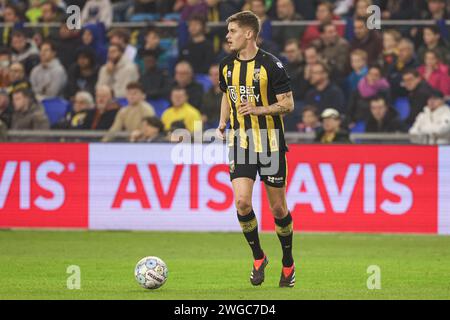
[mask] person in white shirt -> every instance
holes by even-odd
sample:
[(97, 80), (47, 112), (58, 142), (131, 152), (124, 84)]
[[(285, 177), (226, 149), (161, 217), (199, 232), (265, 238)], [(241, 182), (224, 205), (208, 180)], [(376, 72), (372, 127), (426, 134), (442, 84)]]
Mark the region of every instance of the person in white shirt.
[(439, 91), (435, 90), (428, 100), (427, 106), (423, 110), (417, 117), (412, 127), (409, 131), (409, 133), (417, 136), (412, 139), (412, 142), (426, 144), (450, 144), (450, 108), (445, 102), (443, 94)]

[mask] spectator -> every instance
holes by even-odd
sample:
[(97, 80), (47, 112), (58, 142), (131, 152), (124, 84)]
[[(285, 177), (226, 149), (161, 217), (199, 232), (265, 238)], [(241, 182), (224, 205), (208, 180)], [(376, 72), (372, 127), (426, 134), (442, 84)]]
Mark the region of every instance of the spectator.
[(414, 135), (423, 135), (412, 140), (416, 142), (432, 144), (450, 144), (450, 108), (445, 103), (442, 93), (438, 91), (433, 91), (428, 100), (427, 105), (421, 113), (417, 117), (412, 127), (409, 132)]
[(0, 45), (4, 46), (8, 46), (10, 43), (10, 37), (12, 33), (19, 25), (23, 20), (20, 15), (20, 10), (13, 4), (9, 3), (4, 6), (3, 12), (3, 18), (4, 26), (0, 28), (1, 36), (0, 41)]
[(174, 83), (171, 87), (180, 87), (186, 89), (186, 92), (189, 98), (189, 104), (197, 108), (201, 108), (201, 106), (203, 95), (203, 87), (198, 83), (194, 79), (194, 75), (192, 67), (187, 61), (181, 61), (176, 64), (175, 71)]
[(357, 88), (351, 95), (348, 107), (348, 115), (349, 121), (353, 124), (360, 121), (367, 121), (370, 114), (370, 100), (375, 96), (383, 96), (387, 101), (390, 96), (389, 91), (389, 83), (382, 75), (381, 67), (374, 65), (376, 66), (371, 66), (366, 76), (359, 81)]
[(62, 23), (59, 28), (59, 33), (57, 38), (53, 39), (53, 44), (54, 42), (56, 48), (57, 56), (63, 66), (67, 71), (76, 59), (78, 50), (82, 45), (82, 43), (79, 30), (70, 30), (66, 24)]
[(82, 91), (86, 91), (93, 95), (95, 94), (95, 88), (98, 78), (98, 67), (95, 60), (95, 53), (91, 50), (86, 48), (79, 51), (78, 52), (75, 63), (73, 63), (68, 72), (68, 84), (66, 90), (66, 97), (71, 100), (77, 92)]
[(12, 113), (12, 110), (10, 104), (10, 100), (8, 92), (5, 90), (0, 90), (0, 123), (4, 124), (5, 128), (9, 128), (11, 124)]
[(414, 69), (408, 69), (403, 74), (403, 82), (406, 89), (408, 93), (408, 98), (410, 106), (410, 114), (406, 122), (410, 127), (415, 120), (417, 116), (423, 109), (426, 105), (429, 98), (433, 92), (433, 88), (424, 80), (421, 77), (418, 71)]
[(64, 68), (56, 57), (56, 50), (53, 43), (46, 40), (41, 46), (40, 55), (40, 63), (31, 70), (30, 80), (33, 91), (39, 101), (46, 98), (61, 96), (65, 87), (67, 80), (67, 76)]
[(423, 79), (427, 81), (431, 87), (440, 91), (446, 96), (450, 96), (450, 87), (449, 66), (442, 63), (436, 51), (430, 50), (426, 51), (424, 59), (425, 64), (419, 67), (418, 70)]
[(307, 106), (303, 108), (302, 113), (302, 118), (301, 122), (297, 125), (298, 132), (308, 133), (312, 132), (316, 133), (318, 131), (321, 126), (320, 120), (319, 113), (317, 108), (313, 106)]
[(311, 69), (311, 81), (310, 81), (314, 88), (309, 90), (306, 95), (305, 104), (317, 107), (321, 111), (333, 105), (337, 106), (337, 109), (343, 112), (345, 111), (345, 100), (344, 95), (342, 91), (338, 86), (331, 82), (329, 77), (330, 73), (327, 67), (324, 63), (318, 63), (313, 65)]
[(392, 20), (402, 20), (413, 19), (418, 18), (419, 13), (417, 7), (414, 3), (414, 1), (408, 0), (379, 0), (380, 7), (382, 11), (382, 18), (387, 20), (391, 19)]
[(423, 31), (423, 44), (419, 48), (417, 52), (419, 63), (424, 63), (424, 60), (426, 51), (433, 50), (437, 53), (441, 61), (446, 64), (450, 64), (450, 49), (446, 42), (442, 38), (440, 34), (439, 28), (436, 26), (426, 26)]
[(328, 108), (323, 111), (321, 115), (322, 121), (322, 128), (318, 131), (316, 136), (315, 141), (320, 143), (329, 144), (344, 143), (342, 144), (351, 143), (349, 133), (341, 128), (341, 117), (339, 112), (335, 109), (331, 108)]
[[(183, 6), (181, 12), (181, 20), (186, 21), (190, 19), (192, 15), (200, 15), (204, 17), (206, 20), (208, 9), (208, 8), (204, 0), (188, 0), (183, 2), (185, 3)], [(178, 10), (173, 10), (176, 11)]]
[(366, 52), (359, 49), (357, 49), (351, 52), (350, 58), (350, 62), (352, 70), (351, 74), (347, 78), (347, 86), (348, 94), (352, 94), (357, 88), (358, 84), (362, 78), (366, 76), (368, 72), (368, 68), (367, 59), (368, 57)]
[(214, 55), (214, 51), (212, 43), (206, 39), (205, 35), (206, 21), (198, 16), (192, 16), (188, 22), (188, 26), (190, 38), (187, 44), (181, 49), (179, 59), (182, 60), (188, 61), (196, 74), (207, 74), (210, 66), (213, 62)]
[(11, 38), (12, 60), (14, 62), (21, 62), (25, 67), (26, 74), (29, 75), (31, 71), (35, 66), (39, 64), (39, 50), (31, 40), (29, 40), (24, 32), (20, 30), (13, 31)]
[(113, 97), (113, 93), (111, 89), (105, 85), (96, 87), (95, 98), (95, 108), (90, 110), (89, 111), (86, 121), (89, 129), (98, 130), (109, 130), (113, 123), (118, 111), (119, 111), (120, 107), (118, 103), (114, 101)]
[(428, 10), (423, 13), (421, 18), (424, 19), (432, 19), (437, 21), (442, 20), (448, 19), (449, 18), (448, 14), (446, 10), (446, 1), (444, 0), (427, 0), (427, 9)]
[(42, 15), (38, 21), (44, 25), (41, 27), (35, 28), (34, 33), (33, 39), (36, 45), (40, 47), (43, 41), (49, 39), (54, 39), (58, 37), (59, 29), (51, 27), (51, 24), (56, 23), (60, 23), (62, 19), (61, 14), (57, 6), (51, 1), (44, 1), (41, 5), (41, 9)]
[[(311, 44), (311, 42), (319, 38), (320, 35), (319, 25), (325, 24), (332, 22), (340, 22), (341, 18), (333, 14), (333, 4), (327, 1), (321, 1), (318, 5), (316, 11), (316, 21), (320, 24), (318, 25), (309, 25), (306, 30), (302, 38), (302, 47), (305, 48)], [(345, 31), (345, 27), (342, 23), (337, 26), (337, 31), (340, 37), (344, 36)]]
[(125, 56), (123, 47), (116, 44), (111, 44), (108, 50), (108, 61), (101, 67), (99, 72), (97, 86), (102, 85), (108, 85), (114, 92), (117, 97), (124, 97), (126, 94), (126, 88), (128, 83), (136, 81), (139, 79), (139, 74), (137, 66)]
[(157, 56), (153, 53), (150, 52), (143, 57), (144, 68), (144, 72), (140, 78), (140, 82), (143, 87), (146, 94), (147, 98), (152, 99), (156, 99), (163, 98), (168, 99), (170, 92), (170, 88), (171, 80), (168, 74), (167, 70), (158, 68), (157, 63)]
[(94, 101), (92, 96), (89, 92), (85, 91), (80, 91), (75, 94), (73, 103), (72, 110), (67, 113), (64, 119), (55, 124), (52, 128), (55, 129), (73, 130), (74, 129), (88, 129), (89, 127), (87, 120), (89, 112), (95, 108)]
[(152, 117), (147, 117), (143, 119), (140, 130), (136, 130), (132, 133), (130, 138), (130, 142), (150, 142), (154, 143), (163, 142), (168, 142), (168, 138), (164, 130), (164, 125), (160, 119), (154, 116)]
[(405, 131), (405, 127), (403, 123), (398, 119), (398, 114), (395, 109), (389, 106), (387, 102), (385, 97), (378, 95), (371, 98), (370, 103), (370, 115), (366, 123), (366, 132), (371, 133), (380, 133), (397, 132), (401, 132)]
[(314, 46), (310, 46), (305, 49), (304, 50), (304, 61), (305, 59), (304, 73), (303, 77), (307, 84), (305, 92), (305, 95), (307, 91), (312, 88), (311, 83), (310, 85), (311, 76), (311, 72), (312, 66), (313, 66), (318, 63), (325, 63), (325, 62), (318, 52), (317, 47), (316, 49)]
[[(281, 46), (285, 46), (288, 40), (293, 39), (301, 39), (305, 31), (303, 26), (278, 26), (273, 28), (272, 36), (273, 40)], [(292, 0), (277, 0), (276, 5), (277, 21), (287, 22), (298, 21), (303, 20), (303, 17), (295, 11), (295, 7)]]
[(383, 68), (386, 73), (393, 65), (397, 59), (398, 55), (398, 44), (401, 39), (401, 34), (397, 30), (389, 29), (383, 32)]
[(154, 107), (145, 101), (145, 94), (141, 85), (136, 82), (130, 82), (126, 88), (126, 96), (129, 104), (118, 112), (113, 124), (108, 133), (104, 138), (103, 141), (109, 141), (113, 138), (115, 133), (122, 131), (126, 131), (130, 133), (140, 128), (143, 119), (146, 117), (155, 115)]
[(11, 94), (15, 91), (19, 89), (24, 89), (32, 91), (31, 86), (31, 85), (28, 80), (25, 73), (25, 68), (23, 64), (19, 62), (13, 62), (10, 66), (9, 71), (9, 75), (10, 85), (8, 88), (8, 92)]
[(291, 80), (291, 87), (295, 101), (299, 100), (303, 100), (305, 95), (307, 91), (310, 87), (309, 82), (305, 80), (304, 75), (305, 64), (304, 63), (298, 41), (296, 39), (292, 39), (287, 41), (284, 49), (284, 55), (287, 61), (285, 65), (286, 70)]
[(110, 0), (88, 0), (83, 8), (81, 14), (82, 24), (84, 25), (92, 23), (97, 23), (101, 22), (107, 27), (111, 26), (112, 20), (112, 6)]
[(362, 18), (354, 20), (354, 28), (355, 36), (351, 43), (351, 50), (361, 49), (367, 53), (368, 57), (368, 65), (373, 64), (378, 62), (383, 51), (383, 41), (381, 35), (375, 30), (369, 30), (366, 24), (366, 19), (360, 19)]
[(164, 50), (161, 48), (160, 43), (160, 34), (158, 30), (154, 28), (151, 28), (146, 31), (144, 38), (144, 46), (138, 50), (138, 55), (139, 59), (143, 60), (145, 55), (151, 55), (159, 59), (158, 60), (165, 54)]
[(261, 26), (261, 28), (259, 36), (265, 41), (271, 41), (272, 39), (272, 28), (271, 21), (267, 14), (266, 9), (266, 4), (264, 0), (251, 0), (250, 3), (250, 11), (251, 11), (256, 15), (257, 15), (260, 20)]
[(174, 87), (171, 92), (171, 98), (172, 106), (167, 109), (162, 115), (161, 119), (164, 124), (166, 130), (171, 130), (173, 123), (180, 121), (182, 121), (187, 130), (193, 133), (194, 131), (201, 130), (202, 126), (202, 120), (200, 112), (188, 102), (188, 98), (187, 89), (180, 87)]
[(123, 28), (117, 28), (115, 29), (114, 29), (108, 34), (109, 40), (110, 45), (114, 44), (124, 48), (124, 54), (132, 63), (136, 59), (137, 51), (136, 47), (130, 44), (130, 33), (127, 29)]
[(25, 11), (25, 15), (29, 22), (33, 23), (37, 23), (41, 17), (42, 15), (42, 10), (40, 6), (41, 4), (41, 0), (31, 0), (29, 1), (30, 5), (26, 12)]
[(101, 23), (96, 25), (87, 25), (82, 28), (81, 35), (81, 39), (82, 43), (81, 45), (81, 49), (85, 49), (88, 48), (95, 51), (96, 56), (96, 60), (99, 65), (103, 65), (106, 61), (107, 57), (107, 48), (105, 32), (104, 26)]
[(402, 85), (403, 71), (410, 69), (414, 69), (418, 67), (417, 61), (414, 56), (414, 44), (408, 39), (404, 38), (399, 42), (398, 47), (398, 57), (395, 62), (388, 70), (388, 79), (390, 83), (391, 87), (391, 92), (394, 99), (398, 97), (405, 97), (408, 93)]
[(312, 42), (312, 45), (315, 46), (320, 54), (327, 62), (332, 71), (333, 77), (339, 79), (344, 77), (348, 72), (349, 43), (343, 38), (339, 36), (336, 25), (331, 22), (327, 22), (319, 27), (320, 37)]
[(8, 87), (10, 83), (9, 74), (9, 68), (11, 61), (11, 53), (9, 49), (7, 48), (3, 48), (5, 49), (0, 49), (0, 89), (3, 89)]
[(202, 106), (200, 110), (205, 129), (214, 128), (218, 126), (220, 116), (220, 112), (218, 112), (221, 101), (223, 95), (219, 85), (219, 65), (212, 65), (209, 70), (209, 78), (212, 84), (211, 88), (206, 92), (203, 98)]
[(49, 129), (49, 121), (44, 110), (42, 106), (34, 100), (31, 92), (27, 90), (23, 89), (19, 89), (12, 94), (14, 110), (12, 115), (11, 126), (10, 128), (13, 130), (45, 130)]

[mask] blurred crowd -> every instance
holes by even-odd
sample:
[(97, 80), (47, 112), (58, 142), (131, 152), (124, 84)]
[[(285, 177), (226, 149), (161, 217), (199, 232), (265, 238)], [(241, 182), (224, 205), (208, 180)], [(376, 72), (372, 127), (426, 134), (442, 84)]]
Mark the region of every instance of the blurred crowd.
[[(389, 133), (408, 132), (423, 136), (416, 142), (429, 143), (450, 143), (450, 109), (447, 104), (450, 99), (450, 25), (445, 24), (450, 14), (450, 0), (227, 0), (86, 0), (71, 1), (53, 0), (0, 0), (0, 140), (7, 130), (44, 130), (48, 129), (79, 130), (108, 130), (102, 141), (112, 141), (117, 132), (128, 132), (131, 141), (178, 141), (177, 130), (183, 128), (193, 132), (217, 127), (222, 93), (219, 88), (219, 61), (230, 53), (225, 38), (226, 28), (207, 22), (223, 22), (230, 15), (242, 10), (251, 10), (261, 19), (262, 27), (257, 41), (259, 47), (275, 55), (283, 62), (290, 77), (295, 101), (295, 112), (284, 117), (285, 131), (314, 132), (318, 143), (347, 143), (351, 132)], [(405, 25), (383, 25), (381, 30), (369, 28), (370, 5), (380, 6), (382, 19), (405, 20)], [(71, 4), (81, 8), (81, 30), (71, 29), (66, 22), (70, 15), (65, 12)], [(272, 22), (314, 21), (318, 23), (299, 25), (279, 25)], [(429, 20), (433, 22), (425, 26), (408, 24), (408, 20)], [(143, 22), (146, 27), (134, 27), (135, 22)]]

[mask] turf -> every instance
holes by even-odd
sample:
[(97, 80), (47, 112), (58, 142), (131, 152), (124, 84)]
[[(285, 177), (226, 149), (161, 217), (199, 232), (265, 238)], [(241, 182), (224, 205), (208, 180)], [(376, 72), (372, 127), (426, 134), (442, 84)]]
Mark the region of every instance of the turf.
[[(297, 265), (297, 284), (295, 288), (278, 288), (281, 252), (277, 237), (273, 234), (261, 234), (261, 241), (270, 261), (267, 271), (265, 283), (260, 287), (251, 287), (248, 278), (251, 266), (250, 251), (240, 233), (187, 233), (131, 232), (39, 231), (7, 231), (0, 231), (0, 299), (238, 299), (450, 299), (450, 237), (432, 236), (375, 235), (357, 234), (296, 234), (294, 248)], [(155, 255), (164, 259), (170, 270), (168, 282), (159, 290), (146, 290), (139, 287), (133, 276), (134, 265), (141, 257)], [(81, 269), (81, 290), (68, 290), (66, 282), (69, 276), (66, 272), (68, 265), (78, 265)], [(366, 285), (369, 275), (366, 270), (372, 264), (381, 268), (381, 290), (369, 290)]]

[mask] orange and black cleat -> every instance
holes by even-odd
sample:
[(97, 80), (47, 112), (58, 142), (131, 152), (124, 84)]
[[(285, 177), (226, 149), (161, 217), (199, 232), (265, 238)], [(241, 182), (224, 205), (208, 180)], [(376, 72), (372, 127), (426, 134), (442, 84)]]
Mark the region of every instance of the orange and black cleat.
[(290, 267), (283, 267), (282, 270), (279, 285), (281, 287), (294, 287), (295, 283), (295, 266), (294, 264)]
[(264, 256), (264, 258), (259, 260), (255, 260), (253, 265), (253, 269), (250, 277), (250, 281), (252, 285), (256, 286), (261, 285), (264, 281), (265, 275), (264, 271), (269, 261), (268, 260), (266, 256)]

